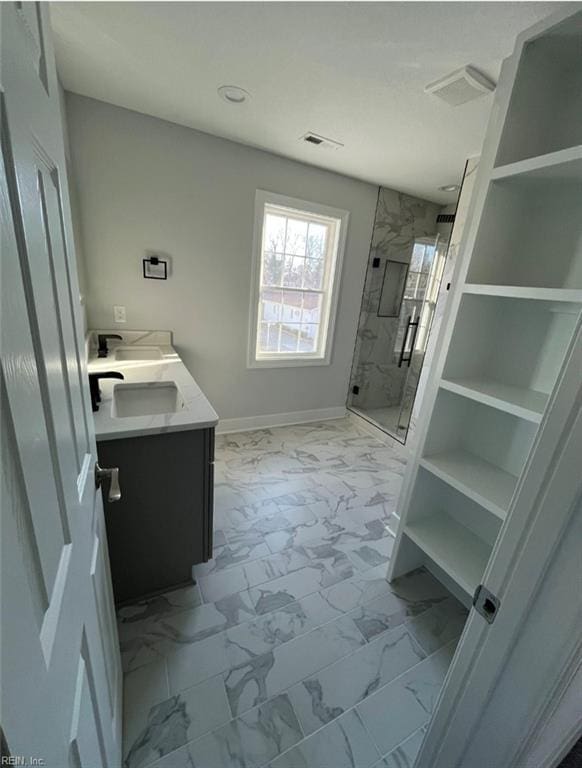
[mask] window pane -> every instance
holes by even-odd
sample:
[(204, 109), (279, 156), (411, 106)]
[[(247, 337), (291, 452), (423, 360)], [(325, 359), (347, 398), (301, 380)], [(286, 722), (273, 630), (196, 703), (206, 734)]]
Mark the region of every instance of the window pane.
[(318, 259), (306, 258), (303, 273), (303, 287), (310, 289), (323, 289), (324, 261)]
[(301, 288), (302, 286), (303, 276), (305, 265), (305, 260), (303, 257), (291, 256), (287, 255), (285, 258), (285, 267), (283, 279), (283, 285), (288, 287)]
[(259, 341), (258, 348), (260, 352), (279, 352), (279, 346), (280, 324), (274, 323), (261, 322), (259, 328)]
[(416, 242), (414, 245), (410, 263), (410, 270), (412, 271), (419, 272), (421, 269), (425, 254), (425, 246), (421, 243)]
[(298, 352), (298, 344), (300, 336), (300, 331), (301, 323), (293, 323), (287, 322), (282, 325), (280, 351), (283, 352)]
[(326, 240), (328, 227), (322, 224), (311, 222), (309, 224), (307, 243), (307, 255), (312, 258), (323, 259), (325, 254)]
[(262, 285), (282, 285), (283, 281), (284, 259), (283, 254), (276, 254), (272, 252), (265, 252), (263, 256), (263, 264)]
[(303, 301), (303, 294), (300, 292), (294, 292), (284, 291), (282, 301), (283, 307), (281, 320), (284, 322), (297, 323), (301, 322), (301, 313)]
[(284, 251), (286, 226), (286, 217), (266, 213), (265, 217), (264, 240), (264, 251), (275, 251), (281, 253)]
[(306, 353), (311, 353), (316, 351), (319, 328), (319, 326), (314, 324), (302, 324), (300, 331), (299, 351)]
[(279, 322), (281, 318), (282, 308), (282, 292), (275, 290), (263, 290), (261, 293), (261, 298), (259, 310), (259, 321)]
[(309, 324), (321, 322), (321, 316), (322, 294), (303, 293), (302, 315), (301, 317), (302, 323), (307, 323)]
[(285, 250), (286, 254), (305, 256), (306, 246), (307, 229), (308, 225), (306, 221), (302, 221), (290, 218), (287, 222), (287, 236)]

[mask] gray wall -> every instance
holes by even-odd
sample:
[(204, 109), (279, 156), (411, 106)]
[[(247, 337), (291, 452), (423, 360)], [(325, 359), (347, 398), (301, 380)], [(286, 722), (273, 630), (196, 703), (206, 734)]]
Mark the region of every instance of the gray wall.
[[(172, 329), (177, 350), (223, 419), (343, 406), (345, 402), (377, 194), (374, 186), (94, 100), (67, 93), (67, 113), (73, 170), (80, 208), (87, 287), (88, 327), (113, 327), (112, 306), (118, 304), (127, 307), (127, 329)], [(351, 211), (332, 359), (330, 366), (248, 371), (246, 367), (254, 197), (258, 188), (322, 203)], [(148, 249), (171, 255), (174, 273), (168, 282), (142, 280), (140, 261)]]

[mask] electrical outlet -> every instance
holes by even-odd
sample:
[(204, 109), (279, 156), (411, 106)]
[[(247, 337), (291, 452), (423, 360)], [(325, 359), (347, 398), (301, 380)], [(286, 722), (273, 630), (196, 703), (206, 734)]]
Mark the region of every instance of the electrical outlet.
[(126, 323), (126, 310), (125, 306), (113, 306), (114, 316), (114, 322), (119, 323)]

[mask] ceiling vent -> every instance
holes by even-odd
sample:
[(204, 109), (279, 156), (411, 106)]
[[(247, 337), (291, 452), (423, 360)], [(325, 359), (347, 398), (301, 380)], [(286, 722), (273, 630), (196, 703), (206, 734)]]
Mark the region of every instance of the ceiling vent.
[(458, 106), (494, 91), (496, 85), (473, 67), (467, 66), (448, 75), (426, 86), (424, 91), (440, 98), (452, 106)]
[(311, 132), (308, 132), (302, 136), (300, 140), (311, 145), (319, 147), (319, 148), (332, 149), (336, 150), (345, 146), (341, 143)]

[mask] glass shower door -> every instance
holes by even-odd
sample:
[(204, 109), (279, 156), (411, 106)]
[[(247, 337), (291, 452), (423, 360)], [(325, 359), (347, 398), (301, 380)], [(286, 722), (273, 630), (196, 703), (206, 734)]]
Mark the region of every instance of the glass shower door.
[[(348, 405), (354, 411), (386, 431), (401, 442), (405, 442), (426, 349), (445, 261), (447, 244), (440, 236), (417, 237), (414, 242), (409, 264), (395, 262), (376, 256), (372, 262), (372, 268), (381, 270), (370, 278), (375, 281), (368, 298), (368, 324), (372, 309), (375, 316), (374, 341), (368, 342), (365, 329), (359, 333), (360, 337), (356, 352), (358, 359), (355, 364), (350, 397)], [(381, 355), (377, 346), (385, 342), (391, 346)]]
[(399, 357), (399, 365), (408, 367), (403, 386), (399, 413), (396, 428), (397, 435), (404, 443), (410, 422), (415, 397), (424, 360), (446, 258), (447, 243), (438, 235), (434, 238), (419, 240), (415, 242), (408, 278), (403, 301), (405, 312), (410, 311), (403, 334)]

